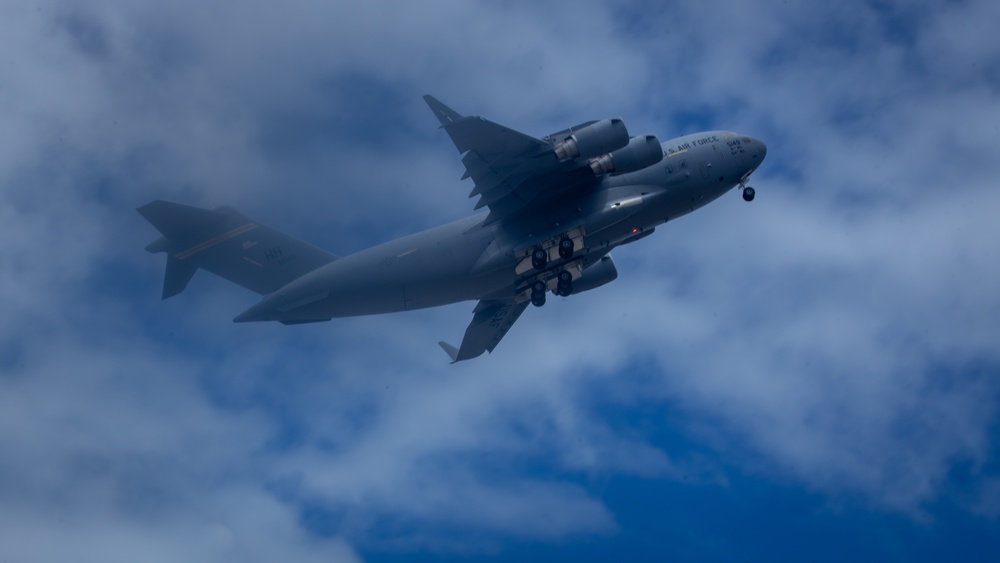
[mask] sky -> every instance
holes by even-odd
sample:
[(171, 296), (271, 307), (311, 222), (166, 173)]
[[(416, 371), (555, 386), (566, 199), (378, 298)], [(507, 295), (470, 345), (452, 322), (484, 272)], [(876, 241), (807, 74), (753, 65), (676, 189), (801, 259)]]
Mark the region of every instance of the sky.
[[(0, 3), (0, 561), (296, 561), (805, 560), (995, 561), (1000, 551), (1000, 189), (1000, 43), (994, 36), (1000, 5), (990, 1), (704, 2), (234, 2), (113, 0)], [(473, 213), (459, 156), (420, 97), (429, 92), (455, 108), (539, 137), (583, 121), (621, 115), (633, 133), (656, 132), (662, 140), (711, 128), (739, 131), (765, 140), (769, 155), (752, 179), (758, 198), (748, 205), (736, 191), (614, 253), (620, 277), (610, 285), (528, 310), (493, 354), (452, 366), (435, 342), (460, 340), (475, 304), (298, 326), (231, 323), (258, 296), (201, 271), (182, 295), (160, 301), (164, 258), (142, 251), (159, 234), (133, 209), (157, 198), (206, 207), (233, 205), (251, 217), (341, 255)]]

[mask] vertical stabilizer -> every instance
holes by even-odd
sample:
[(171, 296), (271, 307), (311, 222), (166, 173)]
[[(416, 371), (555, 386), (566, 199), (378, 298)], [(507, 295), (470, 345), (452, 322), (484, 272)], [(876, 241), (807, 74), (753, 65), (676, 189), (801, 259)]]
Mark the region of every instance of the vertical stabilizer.
[(193, 277), (198, 268), (195, 264), (183, 261), (177, 258), (173, 255), (168, 255), (163, 288), (162, 299), (166, 299), (182, 292)]

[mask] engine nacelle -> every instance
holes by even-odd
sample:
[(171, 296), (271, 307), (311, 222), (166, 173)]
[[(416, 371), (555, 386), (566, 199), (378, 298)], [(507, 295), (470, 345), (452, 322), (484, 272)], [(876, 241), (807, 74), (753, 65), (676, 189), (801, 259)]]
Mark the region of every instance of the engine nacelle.
[(608, 174), (622, 174), (637, 171), (660, 162), (663, 158), (663, 150), (657, 137), (653, 133), (632, 138), (625, 147), (594, 159), (590, 163), (591, 168), (595, 175)]
[(576, 294), (599, 287), (617, 279), (618, 273), (611, 256), (603, 256), (600, 261), (586, 268), (582, 273), (581, 277), (573, 282), (572, 294)]
[(620, 149), (629, 143), (629, 135), (622, 118), (610, 118), (593, 123), (574, 132), (555, 145), (555, 152), (558, 158), (563, 161), (578, 157), (591, 158)]

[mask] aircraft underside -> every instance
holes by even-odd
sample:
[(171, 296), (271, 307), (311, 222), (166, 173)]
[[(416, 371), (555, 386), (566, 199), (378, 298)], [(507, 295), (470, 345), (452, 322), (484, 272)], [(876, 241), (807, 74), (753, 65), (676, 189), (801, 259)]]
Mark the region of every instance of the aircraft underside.
[(620, 118), (592, 121), (537, 139), (478, 117), (461, 115), (430, 96), (424, 98), (461, 154), (466, 173), (476, 184), (471, 193), (489, 212), (390, 241), (342, 258), (261, 224), (228, 207), (210, 210), (157, 200), (138, 209), (163, 235), (146, 249), (167, 254), (163, 299), (182, 293), (197, 270), (202, 268), (262, 295), (262, 300), (234, 318), (234, 322), (265, 321), (300, 324), (340, 317), (396, 312), (478, 299), (460, 348), (440, 342), (454, 362), (492, 352), (529, 303), (541, 308), (549, 292), (565, 297), (607, 284), (619, 276), (609, 251), (652, 234), (657, 226), (702, 207), (738, 185), (746, 202), (754, 200), (755, 192), (746, 182), (766, 154), (766, 146), (757, 139), (722, 130), (687, 135), (662, 143), (652, 134), (630, 136)]

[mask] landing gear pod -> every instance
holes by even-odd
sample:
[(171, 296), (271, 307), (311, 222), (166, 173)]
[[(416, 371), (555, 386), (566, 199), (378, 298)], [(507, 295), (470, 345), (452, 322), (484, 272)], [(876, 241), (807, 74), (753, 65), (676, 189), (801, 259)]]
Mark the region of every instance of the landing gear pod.
[(618, 278), (618, 272), (610, 255), (602, 257), (600, 261), (583, 270), (582, 276), (573, 283), (572, 294), (581, 293), (602, 286)]

